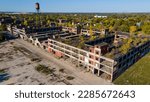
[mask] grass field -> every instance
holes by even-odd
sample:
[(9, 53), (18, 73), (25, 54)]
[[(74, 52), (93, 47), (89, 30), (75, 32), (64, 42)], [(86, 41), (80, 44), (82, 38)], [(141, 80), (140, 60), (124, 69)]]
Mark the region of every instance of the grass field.
[(115, 80), (114, 79), (114, 84), (124, 85), (128, 84), (126, 85), (148, 85), (146, 84), (150, 85), (150, 53), (149, 53), (141, 59), (136, 63), (133, 65), (120, 76)]

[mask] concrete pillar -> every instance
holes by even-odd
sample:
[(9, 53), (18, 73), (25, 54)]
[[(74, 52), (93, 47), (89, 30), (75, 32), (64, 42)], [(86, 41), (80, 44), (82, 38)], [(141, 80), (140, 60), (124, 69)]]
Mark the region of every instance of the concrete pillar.
[[(79, 65), (79, 61), (80, 57), (79, 56), (77, 63), (78, 61), (78, 67)], [(78, 56), (80, 53), (78, 49), (78, 51)]]
[(113, 80), (113, 73), (111, 76), (110, 82), (114, 81)]
[(98, 76), (100, 76), (100, 70), (98, 70)]

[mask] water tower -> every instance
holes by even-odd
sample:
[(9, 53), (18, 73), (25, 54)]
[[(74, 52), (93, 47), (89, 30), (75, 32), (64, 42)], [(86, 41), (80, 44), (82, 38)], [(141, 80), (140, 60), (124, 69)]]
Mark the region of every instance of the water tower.
[(38, 14), (40, 10), (40, 5), (37, 1), (37, 3), (35, 3), (35, 7), (37, 11)]

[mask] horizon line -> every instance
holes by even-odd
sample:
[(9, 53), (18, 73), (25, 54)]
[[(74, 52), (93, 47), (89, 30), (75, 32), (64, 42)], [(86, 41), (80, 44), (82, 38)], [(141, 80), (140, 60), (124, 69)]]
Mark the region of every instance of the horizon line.
[[(121, 11), (115, 12), (70, 12), (66, 11), (62, 12), (56, 12), (58, 11), (54, 12), (56, 11), (53, 11), (49, 12), (39, 12), (42, 13), (150, 13), (150, 12), (146, 12), (138, 11), (140, 12), (135, 11), (127, 12), (129, 11), (125, 12), (119, 12)], [(18, 11), (0, 11), (0, 13), (36, 13), (38, 12), (34, 12), (32, 11), (30, 12), (26, 11), (28, 12)]]

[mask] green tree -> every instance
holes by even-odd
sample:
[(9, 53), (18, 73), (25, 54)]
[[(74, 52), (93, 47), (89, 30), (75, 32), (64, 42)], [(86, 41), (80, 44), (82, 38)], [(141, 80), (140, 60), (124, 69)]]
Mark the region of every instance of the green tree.
[(92, 35), (90, 38), (91, 41), (96, 39), (96, 36)]
[(51, 23), (50, 20), (48, 20), (47, 23), (48, 27)]
[(94, 35), (93, 34), (93, 28), (91, 23), (89, 29), (90, 36)]
[(122, 23), (122, 21), (120, 20), (116, 20), (116, 21), (113, 27), (113, 30), (116, 31), (120, 28), (119, 27)]
[(147, 35), (150, 35), (150, 22), (146, 22), (148, 23), (144, 23), (144, 25), (142, 27), (142, 32)]
[(68, 21), (67, 26), (69, 27), (73, 27), (73, 26), (70, 21), (69, 23)]
[(36, 25), (39, 25), (40, 23), (40, 18), (37, 14), (36, 16), (36, 20), (34, 21), (36, 21)]
[(126, 54), (129, 50), (131, 47), (131, 43), (133, 42), (132, 38), (127, 39), (123, 40), (123, 42), (124, 44), (120, 47), (120, 51), (124, 54)]
[(125, 32), (129, 32), (129, 27), (128, 26), (123, 24), (123, 26), (122, 24), (119, 28), (120, 31)]
[(0, 31), (6, 31), (7, 29), (6, 25), (5, 24), (1, 24), (3, 25), (0, 25)]
[(109, 29), (109, 31), (113, 31), (113, 26), (110, 26)]
[(28, 26), (28, 21), (26, 19), (23, 24), (26, 26)]
[(137, 46), (141, 39), (137, 37), (133, 39), (133, 42), (134, 46)]

